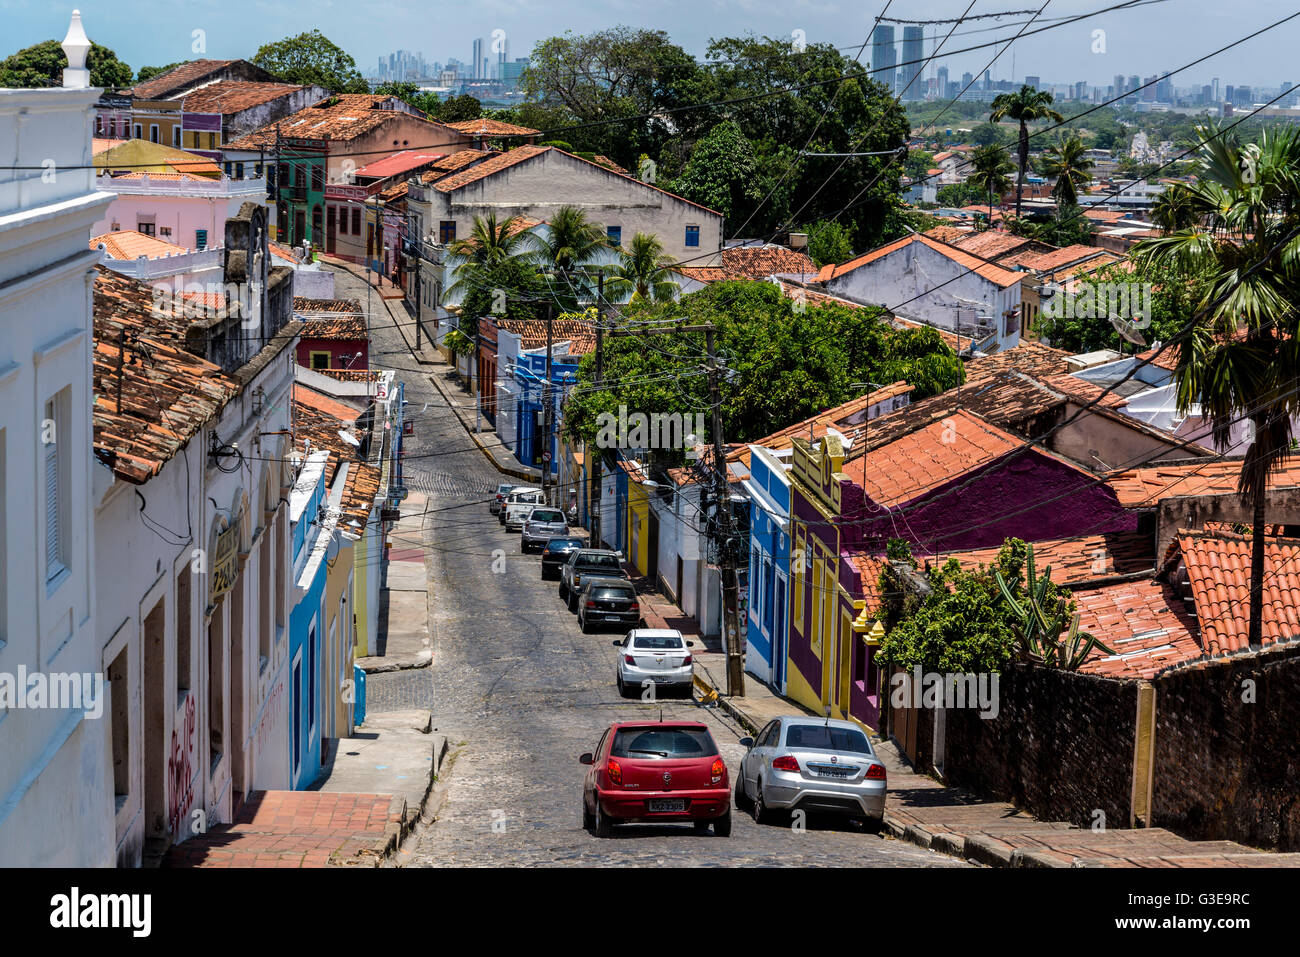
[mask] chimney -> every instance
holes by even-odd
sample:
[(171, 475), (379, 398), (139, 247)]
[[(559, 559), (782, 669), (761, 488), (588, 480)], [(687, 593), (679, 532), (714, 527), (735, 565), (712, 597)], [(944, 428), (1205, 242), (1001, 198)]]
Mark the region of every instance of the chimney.
[(68, 59), (68, 65), (63, 72), (63, 87), (71, 89), (86, 89), (90, 87), (90, 73), (86, 66), (86, 60), (91, 44), (84, 31), (79, 10), (73, 10), (69, 30), (61, 45)]

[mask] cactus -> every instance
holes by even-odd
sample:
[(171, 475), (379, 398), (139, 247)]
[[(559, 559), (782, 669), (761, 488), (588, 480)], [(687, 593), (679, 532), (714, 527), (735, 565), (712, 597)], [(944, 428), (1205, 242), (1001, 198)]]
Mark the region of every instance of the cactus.
[(1060, 596), (1050, 599), (1047, 592), (1051, 584), (1051, 567), (1047, 566), (1040, 577), (1036, 573), (1033, 546), (1029, 545), (1027, 551), (1025, 590), (1025, 600), (1017, 600), (998, 569), (993, 569), (996, 581), (1016, 620), (1013, 625), (1021, 655), (1024, 659), (1050, 667), (1073, 671), (1078, 669), (1095, 646), (1107, 654), (1115, 653), (1094, 636), (1079, 629), (1080, 617), (1077, 613), (1070, 615), (1068, 601)]

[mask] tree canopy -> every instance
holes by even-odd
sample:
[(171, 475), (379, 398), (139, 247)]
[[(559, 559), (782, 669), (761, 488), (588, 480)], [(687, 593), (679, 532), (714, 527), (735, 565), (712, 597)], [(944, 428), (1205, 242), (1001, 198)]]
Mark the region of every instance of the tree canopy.
[(316, 29), (261, 46), (250, 61), (271, 73), (284, 82), (299, 84), (315, 84), (336, 93), (369, 93), (369, 86), (357, 68), (354, 58)]
[[(47, 40), (16, 52), (0, 63), (0, 87), (21, 88), (60, 86), (62, 82), (62, 72), (67, 66), (67, 57), (58, 40)], [(109, 88), (122, 88), (131, 85), (133, 78), (132, 68), (119, 60), (111, 49), (92, 42), (87, 55), (86, 65), (90, 72), (91, 86)]]

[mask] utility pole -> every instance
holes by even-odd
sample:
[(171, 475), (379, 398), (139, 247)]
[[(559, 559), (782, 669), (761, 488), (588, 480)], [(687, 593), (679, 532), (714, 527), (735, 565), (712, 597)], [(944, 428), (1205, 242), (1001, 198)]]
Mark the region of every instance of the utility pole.
[(735, 561), (736, 557), (734, 522), (731, 508), (728, 474), (723, 443), (720, 406), (721, 400), (719, 380), (721, 372), (715, 353), (715, 340), (713, 326), (706, 329), (707, 366), (711, 405), (712, 433), (714, 451), (713, 474), (716, 489), (714, 498), (720, 532), (719, 539), (719, 567), (722, 580), (724, 638), (727, 657), (727, 683), (729, 696), (744, 695), (743, 650), (740, 644), (739, 615), (739, 587)]
[(731, 512), (729, 484), (722, 437), (720, 381), (721, 369), (716, 357), (713, 324), (680, 324), (654, 328), (610, 330), (611, 336), (668, 334), (692, 332), (705, 332), (708, 357), (706, 365), (710, 392), (713, 448), (712, 495), (706, 485), (702, 489), (701, 502), (707, 494), (714, 502), (717, 514), (717, 535), (710, 535), (718, 542), (718, 563), (722, 581), (723, 601), (723, 634), (727, 659), (727, 696), (744, 696), (743, 648), (740, 637), (739, 606), (739, 588), (736, 561), (737, 554), (733, 516)]
[[(592, 485), (595, 491), (595, 503), (591, 513), (591, 544), (597, 547), (601, 545), (601, 513), (603, 450), (597, 447), (590, 456), (592, 471)], [(598, 275), (598, 286), (594, 386), (595, 391), (600, 391), (603, 375), (603, 358), (604, 276), (603, 272)]]
[(553, 429), (553, 414), (551, 388), (553, 336), (554, 302), (547, 302), (546, 332), (545, 381), (543, 389), (544, 427), (541, 486), (544, 499), (548, 504), (554, 505), (547, 493), (551, 461), (551, 437)]

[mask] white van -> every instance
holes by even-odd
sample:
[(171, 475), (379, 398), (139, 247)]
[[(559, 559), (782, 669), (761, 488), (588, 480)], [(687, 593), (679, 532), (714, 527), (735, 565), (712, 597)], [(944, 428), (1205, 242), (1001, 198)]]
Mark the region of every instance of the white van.
[(515, 488), (508, 494), (502, 514), (503, 518), (502, 523), (508, 531), (512, 531), (521, 529), (523, 522), (534, 507), (546, 504), (544, 494), (540, 488), (532, 487)]

